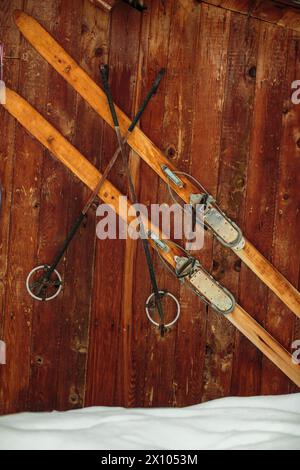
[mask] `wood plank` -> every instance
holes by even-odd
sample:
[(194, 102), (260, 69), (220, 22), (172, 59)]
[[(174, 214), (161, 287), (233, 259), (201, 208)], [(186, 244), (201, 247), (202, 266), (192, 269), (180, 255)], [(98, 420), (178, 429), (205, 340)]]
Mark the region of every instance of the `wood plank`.
[[(110, 63), (112, 67), (116, 67), (114, 75), (114, 79), (119, 85), (115, 89), (115, 96), (118, 97), (118, 102), (127, 112), (132, 118), (137, 111), (139, 105), (138, 100), (138, 84), (141, 79), (140, 46), (140, 38), (143, 19), (141, 15), (136, 11), (130, 11), (129, 6), (121, 5), (115, 32), (115, 46), (117, 49), (117, 42), (124, 43), (124, 50), (116, 52), (112, 47), (110, 57)], [(133, 278), (134, 264), (136, 257), (136, 250), (139, 242), (126, 238), (125, 245), (122, 284), (121, 317), (120, 321), (121, 327), (121, 333), (119, 339), (119, 357), (117, 363), (117, 380), (115, 386), (115, 401), (129, 407), (129, 392), (132, 373), (131, 352), (131, 327), (133, 323), (133, 305), (134, 291)], [(127, 145), (128, 161), (133, 183), (136, 189), (136, 195), (139, 191), (139, 177), (138, 173), (139, 159), (137, 155), (130, 152), (130, 149)], [(124, 192), (128, 193), (127, 187), (126, 175), (122, 185)], [(124, 174), (124, 169), (121, 162), (121, 174)], [(123, 57), (126, 57), (126, 66), (123, 62)], [(146, 276), (148, 275), (147, 268), (144, 272)], [(143, 252), (143, 261), (145, 256)]]
[[(37, 142), (31, 139), (21, 128), (17, 126), (15, 139), (16, 144), (14, 170), (11, 229), (10, 237), (9, 266), (7, 277), (5, 310), (11, 313), (5, 318), (4, 331), (4, 337), (7, 344), (8, 359), (7, 364), (3, 372), (3, 381), (5, 385), (4, 409), (5, 413), (25, 410), (28, 405), (28, 389), (30, 377), (30, 356), (32, 323), (34, 319), (34, 305), (33, 301), (26, 291), (25, 284), (27, 275), (35, 263), (38, 237), (39, 206), (42, 168), (44, 151)], [(48, 66), (24, 40), (20, 54), (25, 60), (21, 62), (20, 77), (20, 90), (39, 110), (44, 110), (46, 104), (45, 87), (48, 75)], [(49, 27), (52, 19), (53, 8), (43, 4), (37, 5), (36, 2), (27, 1), (27, 11), (35, 16)]]
[[(298, 126), (300, 114), (299, 106), (291, 103), (291, 85), (293, 81), (298, 79), (300, 70), (299, 39), (294, 39), (291, 32), (288, 38), (289, 45), (287, 57), (287, 70), (284, 85), (283, 126), (280, 151), (278, 175), (278, 187), (276, 197), (276, 207), (274, 229), (272, 260), (289, 281), (297, 285), (300, 260), (299, 218), (298, 209), (300, 204), (299, 185), (300, 164), (298, 140), (299, 136)], [(274, 296), (270, 296), (266, 321), (266, 327), (280, 342), (289, 352), (291, 348), (295, 319), (284, 305)], [(291, 385), (288, 379), (267, 361), (263, 361), (262, 380), (262, 394), (288, 393)]]
[[(74, 288), (65, 271), (65, 259), (57, 266), (64, 282), (64, 293), (55, 300), (55, 309), (53, 303), (35, 303), (35, 315), (36, 319), (33, 325), (31, 356), (32, 367), (29, 394), (29, 401), (36, 410), (51, 409), (58, 409), (57, 398), (58, 377), (65, 368), (60, 361), (60, 356), (67, 360), (68, 356), (69, 345), (61, 337), (62, 329), (65, 324), (71, 329), (73, 325), (70, 316), (71, 307), (69, 299), (76, 297), (73, 293)], [(71, 188), (72, 180), (58, 163), (46, 155), (44, 160), (42, 178), (43, 183), (40, 206), (38, 263), (51, 262), (62, 244), (69, 228), (70, 218), (78, 215), (78, 206), (76, 201), (71, 202)], [(47, 116), (49, 121), (57, 125), (71, 141), (73, 137), (75, 129), (76, 95), (56, 73), (50, 70), (48, 89), (44, 91), (47, 99)], [(65, 2), (55, 2), (54, 20), (51, 25), (54, 36), (67, 47), (71, 43), (73, 55), (79, 58), (77, 40), (81, 27), (81, 12), (76, 0), (69, 0)], [(72, 388), (76, 377), (80, 375), (80, 370), (75, 371), (68, 362), (69, 371), (73, 377)], [(70, 387), (66, 390), (60, 389), (60, 399), (71, 396)], [(49, 343), (42, 332), (55, 339)], [(83, 271), (79, 271), (79, 280), (83, 275)], [(72, 400), (68, 407), (76, 405)]]
[[(89, 364), (92, 363), (94, 372), (89, 374), (87, 386), (87, 404), (123, 404), (123, 371), (117, 372), (119, 365), (123, 363), (122, 354), (122, 335), (123, 331), (121, 318), (122, 312), (124, 291), (126, 298), (131, 295), (130, 275), (124, 269), (125, 243), (121, 240), (97, 240), (95, 263), (97, 280), (94, 284), (92, 311), (92, 325), (96, 323), (96, 328), (92, 328), (91, 341), (91, 349), (89, 353)], [(109, 58), (110, 73), (109, 73), (111, 89), (117, 103), (130, 115), (132, 114), (132, 99), (135, 89), (138, 59), (138, 50), (141, 15), (127, 5), (120, 4), (113, 12), (111, 30)], [(106, 166), (117, 146), (117, 141), (114, 133), (106, 124), (104, 134), (102, 150), (102, 169)], [(126, 193), (127, 184), (121, 159), (115, 165), (110, 177), (113, 182)], [(129, 275), (127, 286), (123, 277)], [(105, 332), (105, 341), (103, 341), (103, 332)], [(105, 266), (101, 272), (98, 271)]]
[[(296, 71), (300, 70), (299, 69), (300, 63), (299, 50), (300, 52), (300, 35), (296, 33), (294, 33), (294, 39), (296, 43), (295, 45), (297, 54), (296, 55), (296, 62), (295, 60), (296, 67)], [(300, 337), (300, 319), (296, 318), (294, 326), (293, 336), (293, 340), (295, 341), (299, 341)], [(298, 388), (295, 386), (291, 386), (290, 392), (294, 393), (298, 392)], [(299, 145), (299, 141), (297, 138), (297, 153), (299, 154), (300, 149)], [(300, 271), (299, 269), (298, 286), (298, 290), (300, 290)], [(299, 228), (297, 232), (297, 240), (299, 240)], [(298, 218), (297, 227), (299, 227), (299, 216)], [(287, 72), (289, 70), (288, 66), (287, 68)], [(298, 78), (298, 72), (297, 74), (297, 80)], [(297, 115), (298, 113), (298, 107), (297, 109)], [(295, 349), (293, 349), (293, 352), (295, 352)], [(287, 125), (285, 128), (288, 127)]]
[[(10, 242), (11, 218), (11, 207), (13, 195), (13, 183), (15, 148), (15, 136), (16, 122), (1, 107), (0, 112), (1, 131), (0, 146), (0, 181), (2, 189), (2, 196), (0, 234), (0, 244), (1, 248), (0, 255), (0, 339), (5, 340), (5, 322), (8, 316), (8, 312), (5, 308), (5, 298), (7, 278), (8, 261), (8, 257)], [(7, 0), (1, 3), (0, 22), (0, 43), (4, 43), (5, 47), (5, 56), (20, 57), (20, 35), (13, 25), (13, 21), (12, 14), (15, 8), (22, 8), (22, 0)], [(4, 64), (4, 78), (7, 85), (17, 89), (18, 86), (20, 64), (20, 60), (6, 60)], [(3, 396), (6, 394), (5, 385), (4, 366), (0, 366), (0, 413), (3, 412), (4, 401), (6, 401), (6, 409), (8, 409), (8, 397)], [(10, 352), (11, 344), (8, 344), (8, 355)]]
[[(253, 106), (255, 90), (255, 73), (257, 62), (257, 56), (259, 33), (259, 24), (256, 20), (247, 18), (236, 13), (232, 13), (231, 18), (228, 51), (227, 74), (225, 90), (225, 99), (223, 111), (221, 135), (220, 167), (219, 171), (217, 199), (224, 212), (241, 227), (243, 223), (243, 216), (245, 208), (246, 181), (250, 142), (250, 130), (252, 126)], [(208, 350), (211, 381), (209, 388), (212, 397), (230, 396), (235, 337), (234, 329), (221, 317), (213, 314), (210, 319), (210, 342)], [(232, 292), (238, 300), (239, 275), (241, 264), (234, 253), (215, 241), (213, 255), (213, 275)]]
[[(170, 36), (170, 42), (166, 83), (166, 93), (163, 132), (163, 147), (166, 154), (176, 165), (184, 171), (189, 172), (191, 164), (192, 152), (193, 117), (195, 112), (195, 97), (199, 75), (198, 63), (195, 59), (195, 50), (199, 48), (200, 36), (199, 31), (201, 20), (202, 7), (186, 1), (177, 2), (173, 12)], [(167, 288), (179, 298), (181, 309), (181, 316), (176, 326), (170, 335), (168, 350), (159, 351), (160, 344), (156, 345), (158, 352), (154, 354), (153, 367), (157, 368), (157, 364), (161, 363), (160, 382), (170, 389), (163, 392), (163, 385), (160, 394), (155, 392), (157, 404), (161, 402), (174, 406), (180, 406), (199, 402), (201, 387), (203, 361), (201, 352), (205, 338), (205, 318), (201, 301), (185, 286), (179, 287), (175, 278), (168, 282), (167, 272), (163, 278)], [(161, 183), (159, 193), (159, 201), (173, 202), (170, 198), (166, 186)], [(180, 245), (184, 244), (186, 240), (176, 240)]]
[[(218, 9), (203, 4), (200, 22), (200, 33), (197, 58), (197, 80), (198, 86), (196, 92), (193, 128), (193, 139), (191, 151), (191, 162), (190, 173), (206, 187), (209, 192), (215, 196), (217, 192), (219, 159), (223, 105), (224, 101), (228, 42), (230, 29), (230, 13), (222, 9)], [(201, 353), (198, 361), (203, 363), (203, 381), (201, 391), (198, 396), (203, 400), (208, 400), (220, 392), (215, 388), (213, 371), (214, 361), (213, 354), (215, 347), (215, 339), (213, 331), (213, 318), (215, 314), (207, 310), (205, 306), (201, 306), (200, 314), (203, 319), (202, 332), (206, 331), (206, 344), (203, 344)], [(200, 253), (201, 261), (209, 270), (212, 265), (212, 253), (213, 241), (211, 237), (205, 235), (205, 243)]]
[[(297, 345), (295, 350), (295, 344), (292, 350), (293, 354), (294, 353), (299, 350), (300, 330), (300, 320), (297, 318), (296, 318), (294, 327), (293, 336), (293, 340), (298, 342), (296, 343)], [(291, 385), (290, 392), (291, 393), (298, 393), (300, 388), (295, 385)], [(298, 285), (298, 289), (300, 289), (300, 272), (299, 274)], [(299, 353), (297, 353), (297, 358), (299, 358)]]
[[(135, 372), (133, 362), (133, 354), (134, 344), (132, 334), (134, 327), (134, 312), (135, 294), (134, 276), (136, 260), (136, 254), (140, 243), (127, 237), (125, 244), (124, 269), (122, 290), (123, 294), (122, 303), (121, 331), (120, 342), (119, 357), (117, 373), (119, 378), (117, 386), (119, 396), (118, 400), (126, 407), (131, 406), (134, 400), (135, 376)], [(134, 25), (139, 24), (140, 28), (137, 49), (138, 55), (134, 70), (134, 89), (131, 93), (132, 102), (131, 107), (131, 115), (135, 115), (139, 108), (140, 104), (140, 92), (139, 85), (142, 80), (143, 71), (142, 71), (144, 56), (142, 38), (142, 31), (145, 22), (143, 17), (139, 19), (135, 17)], [(128, 147), (128, 163), (135, 190), (139, 199), (140, 183), (140, 160), (137, 154)], [(143, 261), (145, 255), (143, 250)], [(136, 125), (140, 127), (140, 122)]]
[(250, 14), (253, 9), (263, 1), (264, 0), (204, 0), (204, 3), (206, 3), (226, 9), (244, 14)]
[[(189, 154), (192, 128), (186, 124), (191, 121), (192, 108), (194, 103), (193, 92), (193, 80), (195, 68), (194, 55), (194, 49), (196, 45), (200, 12), (200, 7), (196, 5), (192, 8), (189, 2), (182, 0), (175, 3), (169, 13), (171, 22), (169, 28), (164, 28), (164, 38), (159, 38), (165, 45), (157, 50), (158, 58), (153, 59), (163, 66), (167, 65), (166, 74), (160, 96), (157, 100), (162, 100), (161, 104), (157, 103), (157, 114), (164, 110), (163, 118), (151, 116), (151, 126), (149, 130), (150, 136), (153, 128), (158, 130), (157, 122), (161, 122), (160, 145), (168, 157), (180, 164), (182, 169), (188, 165), (187, 155)], [(186, 346), (186, 338), (193, 334), (195, 330), (191, 331), (194, 325), (194, 316), (187, 314), (188, 307), (197, 311), (199, 303), (186, 289), (180, 302), (182, 309), (180, 322), (174, 327), (170, 329), (163, 339), (159, 337), (159, 332), (145, 320), (144, 325), (148, 332), (148, 342), (146, 350), (142, 357), (146, 363), (144, 401), (145, 406), (170, 406), (180, 405), (186, 391), (191, 394), (192, 386), (187, 388), (186, 383), (194, 374), (193, 368), (187, 369), (181, 355), (181, 348)], [(142, 183), (143, 195), (147, 202), (166, 201), (171, 203), (166, 186), (154, 179), (152, 174), (148, 174), (148, 179), (144, 179), (144, 170)], [(165, 269), (158, 260), (157, 267), (159, 287), (167, 290), (180, 299), (180, 287), (177, 282)], [(139, 295), (139, 311), (143, 310), (143, 303), (150, 293), (142, 286), (142, 282), (137, 280)], [(174, 309), (166, 303), (165, 309), (167, 318), (175, 314)], [(190, 350), (184, 349), (189, 365), (193, 359), (189, 357)], [(188, 72), (191, 87), (184, 87)], [(187, 20), (189, 25), (187, 29)]]
[[(57, 379), (57, 359), (60, 340), (60, 323), (62, 316), (62, 297), (58, 297), (54, 304), (46, 302), (34, 302), (30, 359), (31, 366), (30, 375), (30, 381), (28, 389), (28, 409), (35, 411), (45, 410), (51, 410), (55, 407)], [(40, 213), (37, 225), (38, 235), (36, 256), (32, 261), (32, 268), (38, 265), (51, 262), (62, 240), (65, 230), (64, 215), (65, 207), (61, 200), (62, 188), (67, 187), (63, 172), (58, 163), (49, 158), (45, 152), (43, 160), (39, 184), (41, 188), (38, 203)], [(60, 103), (68, 104), (68, 99), (64, 96), (65, 89), (64, 84), (57, 80), (49, 68), (49, 76), (40, 97), (46, 104), (47, 115), (51, 123), (55, 122), (59, 115)], [(54, 34), (58, 33), (59, 38), (63, 41), (63, 36), (58, 32), (62, 17), (60, 13), (58, 4), (52, 2), (49, 28), (54, 28)], [(60, 120), (64, 122), (64, 130), (68, 127), (62, 116)], [(69, 10), (63, 12), (63, 17), (68, 16)], [(64, 278), (61, 264), (58, 268)], [(67, 112), (64, 117), (70, 117)], [(57, 95), (55, 100), (55, 91)]]
[(202, 0), (206, 3), (243, 14), (251, 17), (287, 28), (296, 31), (300, 32), (300, 10), (290, 5), (288, 5), (280, 1), (268, 0)]
[[(133, 274), (133, 291), (131, 300), (132, 320), (128, 318), (125, 326), (131, 343), (130, 354), (131, 365), (130, 376), (130, 381), (127, 386), (127, 401), (129, 406), (151, 406), (153, 398), (153, 383), (152, 377), (153, 371), (151, 359), (151, 350), (161, 348), (165, 349), (164, 341), (159, 341), (157, 331), (151, 333), (151, 328), (145, 314), (145, 302), (151, 291), (150, 284), (142, 248), (140, 244), (135, 243), (134, 248), (135, 264)], [(143, 15), (140, 51), (140, 81), (137, 88), (136, 99), (136, 108), (149, 90), (159, 69), (167, 66), (167, 61), (169, 45), (170, 23), (172, 15), (173, 6), (170, 1), (164, 5), (160, 2), (155, 1), (150, 4), (148, 9)], [(164, 113), (164, 101), (166, 86), (166, 75), (160, 84), (157, 94), (151, 101), (141, 121), (141, 128), (149, 133), (156, 144), (163, 144), (163, 139), (161, 130)], [(134, 170), (137, 186), (139, 190), (139, 200), (148, 206), (158, 200), (158, 180), (148, 166), (142, 161), (136, 160), (136, 155), (132, 151), (131, 162), (135, 164)], [(153, 257), (155, 270), (158, 277), (159, 287), (162, 281), (160, 273), (163, 268), (157, 263), (157, 259), (154, 253)]]
[[(96, 237), (95, 232), (95, 214), (91, 208), (86, 221), (68, 249), (65, 275), (68, 282), (68, 288), (64, 295), (64, 321), (62, 327), (57, 402), (56, 409), (66, 409), (72, 407), (83, 406), (86, 387), (86, 377), (89, 335), (90, 316), (94, 267), (93, 263)], [(110, 19), (108, 15), (101, 10), (96, 9), (86, 0), (83, 3), (83, 15), (81, 25), (81, 31), (74, 43), (78, 50), (81, 64), (91, 76), (98, 80), (99, 68), (99, 60), (107, 61), (108, 40)], [(94, 165), (99, 166), (104, 125), (82, 99), (78, 97), (76, 120), (75, 143)], [(71, 226), (78, 214), (79, 207), (83, 207), (91, 191), (83, 187), (77, 179), (73, 178), (68, 187), (70, 206), (67, 226)], [(79, 36), (81, 41), (78, 48)]]
[(258, 5), (253, 11), (253, 16), (258, 18), (278, 25), (292, 30), (299, 31), (300, 29), (300, 13), (299, 9), (293, 8), (292, 6), (284, 5), (281, 1), (265, 0)]
[[(269, 260), (272, 255), (272, 249), (275, 207), (275, 201), (277, 185), (279, 151), (281, 132), (283, 93), (283, 83), (285, 75), (287, 46), (287, 32), (283, 29), (261, 22), (260, 41), (256, 82), (256, 91), (250, 153), (247, 180), (247, 198), (245, 219), (243, 225), (245, 234), (251, 236), (259, 251), (255, 251), (258, 257), (262, 256), (260, 252)], [(260, 392), (260, 377), (261, 357), (260, 353), (242, 338), (238, 338), (236, 347), (237, 353), (235, 367), (233, 394), (254, 395)], [(268, 298), (271, 294), (261, 282), (246, 267), (242, 265), (240, 291), (240, 302), (251, 314), (255, 312), (255, 318), (263, 325), (266, 318)], [(253, 252), (253, 261), (256, 262), (256, 256)], [(244, 251), (248, 250), (247, 245)]]

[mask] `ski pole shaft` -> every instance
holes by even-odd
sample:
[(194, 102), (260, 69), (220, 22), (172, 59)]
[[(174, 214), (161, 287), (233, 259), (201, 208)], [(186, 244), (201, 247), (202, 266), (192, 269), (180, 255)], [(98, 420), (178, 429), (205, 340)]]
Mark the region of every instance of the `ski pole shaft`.
[[(152, 97), (154, 96), (157, 90), (161, 80), (165, 72), (165, 69), (161, 69), (158, 74), (156, 79), (139, 109), (133, 119), (127, 131), (125, 136), (121, 138), (123, 146), (125, 145), (130, 135), (133, 131), (140, 119)], [(115, 163), (121, 151), (121, 147), (119, 137), (118, 138), (118, 142), (119, 144), (113, 156), (106, 167), (97, 185), (92, 193), (89, 198), (83, 210), (83, 213), (87, 213), (89, 209), (98, 195), (103, 185)], [(101, 75), (106, 96), (109, 97), (109, 101), (108, 101), (114, 124), (115, 128), (118, 127), (118, 120), (115, 109), (111, 94), (109, 91), (108, 78), (108, 71), (107, 66), (102, 64), (100, 68)]]
[[(98, 195), (106, 179), (121, 151), (120, 141), (119, 145), (104, 171), (96, 187), (90, 196), (79, 216), (74, 223), (67, 236), (60, 250), (57, 254), (43, 277), (43, 281), (46, 282), (50, 279), (51, 275), (63, 257), (70, 243), (77, 232), (89, 209)], [(148, 104), (151, 98), (155, 93), (162, 77), (162, 70), (160, 72), (141, 106), (133, 120), (125, 136), (122, 140), (122, 144), (125, 145), (131, 133), (137, 124)], [(113, 103), (110, 103), (110, 108), (112, 112), (114, 109), (114, 122), (118, 122)], [(103, 68), (103, 73), (107, 74), (107, 68)]]
[(114, 127), (118, 127), (119, 126), (116, 112), (113, 101), (112, 96), (108, 82), (108, 68), (107, 64), (101, 64), (100, 66), (100, 70), (102, 81), (103, 86), (108, 102), (110, 110), (114, 125)]
[(148, 93), (138, 112), (137, 113), (128, 129), (129, 132), (131, 133), (140, 119), (144, 111), (152, 97), (155, 95), (162, 79), (165, 73), (165, 69), (163, 67), (159, 72), (156, 79)]
[(57, 266), (64, 255), (70, 243), (74, 237), (80, 227), (82, 223), (85, 218), (85, 215), (82, 211), (71, 228), (60, 250), (57, 254), (53, 262), (49, 268), (50, 273), (54, 271)]
[[(124, 165), (127, 170), (128, 182), (133, 205), (137, 203), (137, 198), (131, 176), (127, 162), (123, 140), (121, 134), (118, 120), (111, 92), (108, 81), (108, 72), (106, 66), (101, 66), (101, 73), (103, 86), (108, 102), (110, 108), (115, 130), (117, 137)], [(150, 251), (149, 243), (147, 239), (143, 222), (139, 213), (137, 213), (138, 220), (140, 228), (140, 233), (149, 273), (156, 304), (160, 319), (160, 329), (162, 337), (164, 333), (164, 314), (159, 291), (157, 283), (153, 264)], [(163, 75), (163, 71), (160, 71), (159, 75), (150, 91), (151, 96), (155, 93)], [(141, 113), (136, 115), (140, 117), (147, 104), (147, 100), (145, 100), (140, 109)], [(133, 120), (133, 129), (136, 124)], [(131, 125), (129, 128), (129, 133), (130, 131)]]
[(76, 220), (68, 234), (62, 246), (51, 264), (46, 270), (45, 274), (42, 276), (40, 286), (36, 293), (37, 295), (41, 294), (43, 287), (50, 279), (51, 275), (52, 274), (63, 257), (70, 243), (74, 237), (78, 230), (81, 224), (85, 217), (85, 215), (82, 211), (79, 216)]

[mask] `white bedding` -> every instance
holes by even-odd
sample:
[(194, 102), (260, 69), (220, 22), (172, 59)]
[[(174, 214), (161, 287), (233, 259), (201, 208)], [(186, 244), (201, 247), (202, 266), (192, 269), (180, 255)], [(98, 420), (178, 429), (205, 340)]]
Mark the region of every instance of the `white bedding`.
[(92, 407), (73, 411), (44, 413), (22, 413), (0, 417), (0, 449), (107, 449), (111, 450), (120, 449), (133, 450), (187, 449), (300, 449), (300, 393), (294, 395), (242, 398), (226, 398), (180, 409), (167, 408), (145, 409), (129, 409), (105, 407)]

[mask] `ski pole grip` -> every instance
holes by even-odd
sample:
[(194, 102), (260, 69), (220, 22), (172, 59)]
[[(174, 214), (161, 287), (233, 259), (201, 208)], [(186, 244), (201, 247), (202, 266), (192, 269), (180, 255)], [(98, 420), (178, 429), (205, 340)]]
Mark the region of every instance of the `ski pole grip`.
[(160, 83), (165, 73), (165, 69), (163, 67), (159, 72), (156, 79), (146, 97), (140, 108), (134, 118), (129, 128), (128, 127), (128, 132), (132, 132), (140, 119), (143, 113), (149, 102), (155, 93), (156, 93)]
[(119, 124), (117, 116), (115, 109), (111, 92), (108, 81), (108, 66), (104, 64), (100, 64), (100, 70), (103, 87), (108, 101), (109, 106), (113, 121), (114, 125), (114, 127), (119, 127)]

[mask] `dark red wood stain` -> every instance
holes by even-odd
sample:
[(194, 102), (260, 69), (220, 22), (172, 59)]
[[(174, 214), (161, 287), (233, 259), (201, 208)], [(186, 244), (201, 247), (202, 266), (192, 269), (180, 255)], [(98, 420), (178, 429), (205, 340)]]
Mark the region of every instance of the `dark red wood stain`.
[[(291, 103), (291, 83), (298, 79), (300, 71), (299, 62), (299, 38), (293, 38), (293, 32), (288, 38), (290, 45), (287, 56), (286, 75), (284, 81), (282, 116), (282, 132), (279, 159), (278, 178), (275, 211), (275, 219), (273, 235), (272, 261), (287, 278), (296, 286), (299, 270), (300, 243), (299, 230), (299, 195), (300, 153), (297, 144), (298, 137), (299, 113), (297, 106)], [(266, 326), (271, 333), (290, 351), (291, 335), (294, 324), (299, 323), (292, 313), (274, 296), (270, 295), (269, 299)], [(286, 393), (294, 387), (286, 377), (272, 366), (269, 361), (263, 360), (262, 393), (267, 394), (275, 393), (278, 388)], [(295, 336), (296, 340), (300, 336)]]
[[(70, 247), (68, 253), (66, 267), (66, 275), (70, 285), (65, 295), (65, 303), (70, 306), (64, 318), (61, 343), (65, 345), (60, 354), (60, 365), (58, 402), (60, 408), (64, 409), (71, 406), (80, 407), (84, 401), (86, 388), (85, 383), (89, 337), (89, 328), (91, 305), (91, 291), (93, 283), (95, 242), (95, 211), (91, 209), (85, 222)], [(109, 16), (102, 11), (94, 8), (89, 1), (84, 1), (82, 13), (79, 26), (78, 35), (81, 39), (80, 46), (77, 50), (77, 55), (80, 55), (80, 64), (94, 79), (98, 81), (100, 51), (102, 60), (106, 62), (109, 36)], [(99, 167), (104, 124), (81, 98), (77, 96), (76, 124), (74, 143), (87, 158), (95, 165)], [(89, 191), (74, 177), (72, 181), (71, 204), (72, 211), (69, 215), (68, 223), (70, 227), (79, 212), (79, 207), (82, 207), (89, 196)], [(73, 272), (79, 273), (75, 278)]]
[[(124, 240), (98, 240), (96, 245), (95, 266), (95, 275), (99, 280), (94, 285), (91, 322), (91, 344), (88, 369), (90, 374), (90, 380), (87, 384), (87, 403), (90, 404), (96, 401), (102, 404), (120, 403), (123, 399), (122, 379), (118, 373), (121, 358), (123, 330), (122, 326), (123, 296), (123, 269), (126, 244)], [(124, 4), (120, 4), (113, 11), (111, 21), (110, 48), (109, 64), (110, 68), (109, 76), (112, 92), (116, 102), (127, 114), (131, 115), (134, 96), (138, 59), (138, 52), (132, 44), (139, 45), (140, 24), (141, 18), (139, 13)], [(102, 149), (102, 167), (103, 170), (116, 149), (117, 141), (113, 130), (105, 126)], [(120, 157), (111, 173), (110, 180), (122, 191), (126, 193), (126, 180), (122, 166)], [(118, 311), (118, 316), (112, 313)]]
[[(252, 116), (255, 87), (255, 72), (257, 64), (257, 57), (259, 25), (257, 21), (232, 13), (231, 17), (227, 64), (227, 75), (225, 89), (225, 98), (222, 117), (221, 146), (218, 191), (218, 199), (225, 213), (240, 226), (242, 227), (245, 202), (247, 179), (247, 167), (249, 154), (250, 136), (250, 130), (252, 126)], [(235, 383), (234, 376), (232, 379), (235, 338), (235, 330), (226, 320), (215, 315), (212, 319), (215, 340), (214, 349), (214, 376), (215, 396), (229, 395), (231, 388)], [(214, 276), (237, 296), (241, 261), (231, 252), (215, 241), (213, 257), (215, 269), (213, 269)]]
[[(230, 21), (231, 13), (222, 9), (217, 9), (203, 4), (200, 21), (200, 35), (197, 48), (197, 60), (194, 119), (193, 126), (193, 139), (191, 153), (191, 172), (204, 186), (210, 193), (216, 196), (218, 188), (219, 159), (221, 138), (222, 120), (222, 113), (224, 104), (225, 92), (226, 71), (228, 56), (228, 47), (230, 31)], [(201, 387), (201, 401), (213, 398), (220, 393), (222, 395), (222, 385), (218, 383), (221, 365), (218, 361), (217, 351), (222, 348), (223, 331), (221, 335), (214, 335), (216, 322), (225, 322), (223, 318), (219, 317), (202, 303), (199, 309), (203, 324), (202, 328), (207, 332), (203, 334), (201, 349), (201, 359), (203, 363), (203, 377)], [(213, 263), (213, 239), (206, 234), (204, 248), (199, 252), (201, 263), (210, 270)]]
[[(7, 309), (5, 301), (8, 288), (8, 257), (10, 250), (12, 229), (11, 231), (12, 214), (11, 207), (14, 194), (14, 162), (16, 159), (14, 150), (15, 146), (16, 132), (16, 123), (1, 107), (0, 111), (1, 127), (0, 150), (0, 166), (2, 191), (1, 223), (0, 226), (0, 244), (1, 248), (0, 257), (0, 282), (1, 298), (0, 302), (1, 314), (0, 322), (1, 340), (9, 339), (10, 318), (12, 314), (12, 309), (10, 315), (6, 313)], [(14, 27), (12, 17), (12, 10), (23, 7), (23, 0), (7, 2), (2, 7), (0, 19), (0, 41), (5, 43), (5, 54), (17, 57), (21, 57), (20, 46), (20, 36)], [(7, 367), (0, 367), (0, 413), (7, 412), (15, 407), (15, 409), (24, 407), (24, 400), (21, 405), (13, 389), (13, 375), (8, 373)], [(4, 72), (4, 77), (7, 84), (14, 88), (18, 88), (18, 82), (20, 71), (21, 60), (6, 61)], [(15, 357), (12, 356), (9, 361), (12, 367)], [(10, 336), (12, 346), (14, 343), (14, 338)]]
[[(248, 166), (246, 211), (243, 223), (245, 234), (269, 260), (272, 256), (272, 249), (275, 209), (275, 204), (279, 167), (279, 150), (281, 135), (284, 78), (286, 71), (287, 44), (287, 30), (265, 23), (261, 23), (256, 82), (256, 91), (251, 135), (250, 154)], [(247, 341), (240, 336), (237, 354), (238, 366), (237, 393), (247, 394), (258, 394), (261, 389), (261, 374), (257, 373), (262, 360), (261, 354)], [(269, 299), (272, 295), (269, 291), (248, 269), (243, 266), (241, 271), (240, 302), (260, 323), (265, 324)], [(249, 295), (253, 291), (255, 295)]]
[[(20, 8), (37, 18), (94, 79), (99, 83), (99, 63), (109, 62), (111, 83), (115, 102), (132, 117), (160, 68), (166, 66), (166, 73), (157, 94), (151, 102), (140, 123), (142, 129), (180, 169), (190, 172), (216, 197), (227, 214), (242, 227), (247, 238), (295, 285), (299, 284), (299, 105), (291, 104), (291, 82), (300, 78), (299, 54), (300, 45), (299, 33), (289, 30), (296, 22), (280, 26), (283, 16), (274, 14), (270, 1), (263, 9), (262, 2), (213, 0), (204, 2), (152, 0), (143, 15), (122, 2), (118, 3), (110, 16), (89, 1), (59, 0), (42, 1), (2, 0), (0, 16), (0, 41), (5, 42), (7, 54), (22, 59), (5, 61), (5, 78), (9, 86), (19, 92), (62, 132), (92, 162), (103, 170), (116, 147), (115, 134), (39, 55), (20, 35), (12, 20), (13, 9)], [(24, 285), (28, 273), (35, 265), (50, 261), (90, 192), (0, 108), (0, 178), (4, 188), (0, 230), (0, 339), (7, 342), (7, 365), (0, 365), (0, 412), (78, 408), (84, 405), (182, 406), (229, 395), (278, 394), (297, 391), (296, 387), (223, 318), (204, 306), (194, 294), (169, 274), (153, 253), (160, 287), (170, 291), (180, 298), (183, 313), (179, 322), (163, 339), (147, 320), (143, 306), (150, 292), (149, 278), (141, 244), (132, 240), (100, 241), (95, 236), (96, 216), (92, 209), (59, 267), (65, 283), (62, 295), (50, 304), (35, 303), (27, 294)], [(266, 287), (230, 252), (206, 235), (204, 249), (197, 253), (203, 264), (234, 293), (242, 306), (261, 323), (290, 351), (293, 339), (300, 339), (300, 323)], [(146, 204), (170, 201), (167, 189), (149, 167), (128, 150), (130, 163), (140, 200)], [(109, 178), (125, 194), (127, 185), (122, 165), (118, 161)]]

